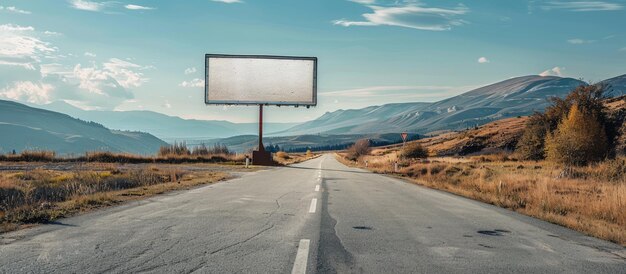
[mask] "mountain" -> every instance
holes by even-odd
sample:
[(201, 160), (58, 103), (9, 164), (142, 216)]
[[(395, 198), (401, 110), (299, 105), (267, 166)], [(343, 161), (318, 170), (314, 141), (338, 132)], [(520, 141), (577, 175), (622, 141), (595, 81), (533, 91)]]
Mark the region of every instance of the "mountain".
[(404, 131), (423, 134), (444, 130), (458, 130), (484, 124), (494, 120), (530, 114), (535, 111), (543, 111), (549, 104), (548, 98), (556, 96), (563, 97), (576, 87), (587, 83), (575, 79), (552, 76), (538, 76), (534, 75), (514, 78), (483, 87), (434, 103), (413, 103), (391, 104), (376, 106), (353, 110), (343, 110), (327, 113), (317, 119), (296, 126), (281, 133), (292, 135), (326, 133), (331, 134), (352, 134), (400, 132)]
[(602, 84), (607, 85), (608, 89), (608, 91), (605, 95), (609, 97), (617, 97), (621, 96), (626, 95), (626, 74), (624, 75), (623, 75), (608, 79), (600, 82), (600, 84)]
[(88, 122), (73, 118), (68, 115), (46, 110), (31, 107), (11, 101), (0, 100), (0, 153), (6, 153), (13, 150), (20, 151), (28, 149), (55, 150), (58, 154), (80, 154), (90, 151), (100, 151), (123, 152), (146, 155), (155, 154), (161, 145), (165, 145), (165, 142), (149, 134), (138, 132), (111, 130), (97, 123)]
[[(170, 116), (152, 111), (111, 111), (83, 110), (62, 101), (57, 101), (46, 105), (38, 106), (44, 109), (60, 112), (83, 120), (96, 122), (110, 128), (120, 130), (136, 130), (149, 133), (167, 141), (220, 138), (229, 137), (239, 135), (258, 134), (258, 124), (254, 123), (234, 123), (226, 121), (218, 121), (187, 119), (174, 116)], [(284, 130), (297, 124), (294, 123), (264, 123), (264, 131), (269, 133)]]

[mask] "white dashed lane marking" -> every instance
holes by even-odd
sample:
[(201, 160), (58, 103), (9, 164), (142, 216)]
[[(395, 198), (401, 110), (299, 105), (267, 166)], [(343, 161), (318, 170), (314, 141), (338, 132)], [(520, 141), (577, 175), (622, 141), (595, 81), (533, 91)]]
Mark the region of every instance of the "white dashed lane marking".
[(313, 198), (310, 205), (309, 212), (310, 213), (315, 213), (316, 211), (317, 203), (317, 199), (315, 198)]
[(308, 259), (310, 240), (308, 239), (301, 239), (299, 243), (298, 250), (296, 256), (296, 257), (292, 270), (291, 274), (302, 274), (306, 273)]

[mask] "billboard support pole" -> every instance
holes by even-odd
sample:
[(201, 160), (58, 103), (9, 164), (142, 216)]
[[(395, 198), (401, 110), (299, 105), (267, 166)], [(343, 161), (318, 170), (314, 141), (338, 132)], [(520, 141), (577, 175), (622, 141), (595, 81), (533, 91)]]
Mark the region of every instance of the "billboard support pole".
[(262, 139), (263, 133), (263, 104), (259, 104), (259, 140), (258, 149), (255, 151), (253, 151), (253, 164), (256, 165), (271, 166), (277, 164), (273, 161), (271, 152), (265, 150)]
[(259, 141), (258, 150), (261, 151), (265, 151), (264, 146), (262, 141), (263, 135), (263, 105), (261, 104), (259, 104)]

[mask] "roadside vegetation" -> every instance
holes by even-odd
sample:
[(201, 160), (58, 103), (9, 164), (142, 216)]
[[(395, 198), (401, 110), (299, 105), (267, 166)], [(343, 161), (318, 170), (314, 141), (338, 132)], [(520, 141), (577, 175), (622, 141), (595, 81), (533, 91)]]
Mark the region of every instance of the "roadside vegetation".
[(97, 208), (118, 204), (122, 202), (151, 196), (178, 189), (186, 189), (201, 184), (211, 183), (229, 178), (227, 173), (219, 171), (193, 171), (169, 165), (155, 165), (126, 168), (111, 164), (97, 164), (84, 170), (62, 171), (38, 169), (26, 171), (8, 171), (0, 172), (0, 233), (39, 223), (47, 223), (62, 217), (66, 217)]
[[(526, 126), (521, 128), (514, 120), (505, 121), (503, 126), (495, 126), (499, 121), (465, 132), (455, 133), (454, 138), (434, 138), (409, 143), (403, 148), (398, 146), (374, 149), (358, 155), (349, 150), (337, 154), (340, 161), (354, 166), (365, 167), (375, 172), (405, 177), (418, 184), (446, 191), (509, 209), (558, 224), (626, 246), (626, 159), (623, 142), (626, 131), (626, 107), (608, 108), (607, 100), (602, 97), (603, 86), (593, 86), (578, 87), (565, 99), (553, 99), (552, 104), (544, 113), (537, 113), (528, 118), (520, 117)], [(447, 145), (459, 147), (456, 151), (472, 153), (445, 157), (438, 156), (443, 152), (451, 151), (435, 140), (443, 140)], [(485, 140), (497, 140), (490, 148), (502, 148), (496, 151), (488, 150)], [(608, 104), (626, 105), (626, 99), (621, 97), (623, 104), (610, 99)], [(485, 131), (492, 135), (476, 140)], [(506, 132), (509, 126), (514, 133)], [(397, 162), (398, 170), (394, 170)]]
[(287, 153), (283, 151), (281, 151), (274, 153), (274, 158), (273, 156), (274, 161), (282, 165), (289, 165), (298, 163), (302, 162), (319, 157), (322, 154), (316, 153), (312, 153), (311, 150), (308, 150), (304, 153)]

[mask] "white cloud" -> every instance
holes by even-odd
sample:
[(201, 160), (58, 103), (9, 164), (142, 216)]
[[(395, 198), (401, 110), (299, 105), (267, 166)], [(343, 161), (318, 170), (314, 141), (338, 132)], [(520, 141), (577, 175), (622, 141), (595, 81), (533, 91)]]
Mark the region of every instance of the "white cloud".
[(563, 75), (563, 70), (565, 70), (565, 68), (559, 67), (558, 66), (551, 69), (549, 69), (539, 74), (541, 76), (557, 76), (562, 77)]
[(573, 38), (575, 39), (571, 39), (567, 40), (568, 43), (573, 44), (586, 44), (593, 43), (596, 41), (594, 40), (586, 40), (578, 38)]
[(166, 100), (161, 106), (168, 109), (172, 108), (172, 105), (169, 103), (170, 102)]
[(0, 11), (5, 11), (10, 13), (23, 14), (31, 14), (31, 12), (29, 11), (19, 9), (14, 6), (10, 6), (4, 7), (5, 6), (0, 6)]
[(131, 10), (152, 10), (155, 8), (151, 7), (143, 6), (139, 5), (129, 4), (124, 6), (126, 7), (124, 8)]
[(191, 67), (186, 69), (185, 70), (184, 72), (187, 76), (188, 74), (192, 74), (198, 71), (197, 70), (195, 67)]
[(610, 11), (621, 10), (625, 8), (622, 4), (604, 1), (549, 1), (544, 4), (540, 7), (544, 10), (562, 10), (578, 12), (599, 11)]
[(243, 3), (243, 1), (239, 0), (211, 0), (211, 1), (215, 2), (228, 3), (226, 4), (239, 3)]
[(41, 83), (36, 83), (29, 81), (17, 81), (10, 86), (0, 89), (0, 96), (5, 98), (18, 101), (22, 101), (39, 104), (51, 103), (51, 93), (54, 89), (53, 85)]
[(70, 0), (70, 6), (74, 8), (80, 10), (93, 11), (98, 12), (96, 11), (100, 11), (105, 7), (105, 3), (95, 2), (83, 0)]
[(335, 25), (339, 25), (347, 27), (352, 26), (383, 26), (381, 25), (403, 27), (422, 30), (439, 31), (449, 30), (456, 26), (465, 25), (467, 22), (457, 17), (465, 14), (470, 11), (467, 7), (460, 5), (455, 8), (436, 8), (426, 7), (419, 4), (407, 4), (399, 6), (383, 6), (371, 5), (370, 1), (352, 1), (359, 3), (364, 4), (374, 12), (362, 14), (364, 21), (353, 21), (345, 19), (332, 21)]
[(477, 61), (482, 64), (483, 63), (489, 63), (490, 61), (485, 57), (480, 57)]
[(195, 79), (188, 81), (183, 81), (183, 82), (179, 84), (179, 86), (187, 88), (189, 88), (204, 87), (205, 83), (204, 79), (196, 78)]
[(44, 31), (44, 35), (51, 36), (58, 36), (62, 35), (62, 33), (51, 31)]
[(35, 37), (34, 28), (30, 26), (23, 26), (11, 24), (5, 24), (0, 26), (0, 65), (4, 65), (19, 66), (27, 69), (34, 70), (36, 65), (40, 62), (43, 57), (49, 56), (57, 50), (48, 43), (44, 42)]
[(98, 56), (94, 53), (89, 52), (85, 52), (84, 55), (84, 56), (91, 57), (95, 57)]

